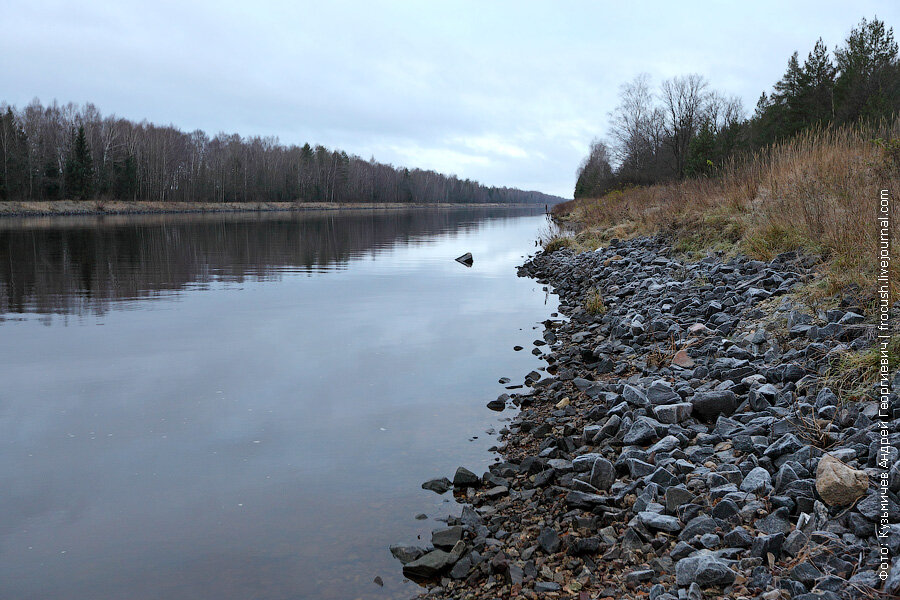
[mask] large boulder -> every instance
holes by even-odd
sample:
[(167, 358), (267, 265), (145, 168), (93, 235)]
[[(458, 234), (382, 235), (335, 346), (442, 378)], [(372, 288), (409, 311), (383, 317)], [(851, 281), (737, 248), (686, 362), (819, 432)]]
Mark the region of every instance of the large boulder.
[(819, 462), (816, 473), (816, 489), (823, 501), (830, 506), (839, 506), (851, 504), (866, 493), (868, 488), (868, 477), (865, 471), (853, 469), (829, 454), (824, 454)]

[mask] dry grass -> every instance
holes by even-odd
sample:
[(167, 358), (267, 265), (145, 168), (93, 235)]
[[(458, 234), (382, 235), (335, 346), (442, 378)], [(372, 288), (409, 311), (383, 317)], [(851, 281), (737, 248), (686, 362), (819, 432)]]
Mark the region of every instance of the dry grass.
[(597, 289), (591, 289), (588, 294), (585, 303), (585, 309), (588, 313), (596, 315), (601, 315), (606, 313), (608, 309), (603, 300), (602, 297)]
[[(870, 392), (879, 378), (882, 355), (880, 344), (876, 342), (873, 346), (863, 351), (845, 353), (829, 367), (825, 380), (827, 386), (844, 402), (861, 398)], [(887, 358), (889, 371), (893, 373), (900, 365), (900, 336), (893, 336), (888, 340), (885, 354)]]
[(558, 235), (551, 238), (543, 243), (543, 248), (546, 253), (551, 253), (564, 248), (573, 248), (577, 245), (573, 237)]
[[(880, 190), (888, 189), (893, 200), (900, 189), (900, 119), (877, 126), (829, 128), (811, 131), (724, 168), (719, 178), (684, 181), (613, 192), (599, 199), (583, 199), (559, 205), (554, 211), (561, 219), (577, 223), (597, 244), (615, 237), (623, 238), (663, 232), (673, 235), (676, 249), (690, 255), (714, 250), (739, 251), (764, 260), (788, 250), (800, 248), (823, 255), (828, 284), (822, 293), (831, 293), (853, 282), (868, 290), (873, 288), (879, 230), (877, 224)], [(900, 293), (900, 241), (896, 227), (892, 227), (892, 293)]]

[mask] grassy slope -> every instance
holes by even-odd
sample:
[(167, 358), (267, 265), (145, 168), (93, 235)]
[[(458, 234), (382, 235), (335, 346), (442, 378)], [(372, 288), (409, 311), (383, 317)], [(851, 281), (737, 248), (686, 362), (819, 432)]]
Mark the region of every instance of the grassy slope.
[[(831, 294), (852, 283), (869, 293), (874, 293), (879, 231), (877, 222), (880, 190), (889, 189), (894, 211), (900, 211), (897, 193), (900, 189), (900, 144), (872, 141), (879, 139), (896, 139), (900, 134), (900, 119), (877, 127), (841, 128), (810, 132), (729, 167), (720, 178), (693, 180), (618, 191), (597, 199), (582, 199), (558, 205), (554, 211), (559, 220), (574, 224), (579, 232), (574, 240), (580, 247), (594, 247), (613, 237), (625, 238), (641, 234), (666, 233), (673, 235), (675, 248), (688, 254), (704, 254), (709, 251), (741, 252), (755, 258), (770, 259), (779, 252), (800, 248), (822, 255), (825, 275), (819, 283), (823, 295)], [(900, 291), (900, 245), (896, 226), (892, 226), (892, 298)], [(900, 213), (892, 219), (900, 222)]]

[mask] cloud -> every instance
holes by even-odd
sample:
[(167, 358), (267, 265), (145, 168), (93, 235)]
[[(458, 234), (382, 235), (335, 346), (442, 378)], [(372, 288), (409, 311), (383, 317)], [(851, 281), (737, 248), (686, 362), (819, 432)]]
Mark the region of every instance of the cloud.
[(564, 4), (528, 1), (420, 3), (396, 2), (178, 1), (134, 2), (7, 0), (3, 9), (4, 35), (0, 37), (2, 101), (22, 105), (35, 98), (94, 103), (105, 113), (206, 131), (278, 136), (282, 142), (321, 144), (379, 160), (449, 172), (489, 184), (529, 187), (570, 197), (577, 166), (593, 138), (604, 133), (620, 84), (642, 71), (652, 74), (655, 83), (678, 73), (698, 72), (707, 76), (716, 89), (743, 97), (746, 108), (781, 75), (792, 51), (806, 54), (820, 35), (832, 49), (862, 17), (877, 15), (891, 25), (897, 22), (900, 8), (875, 2), (824, 2), (717, 4), (698, 9), (660, 1), (641, 6), (575, 0)]

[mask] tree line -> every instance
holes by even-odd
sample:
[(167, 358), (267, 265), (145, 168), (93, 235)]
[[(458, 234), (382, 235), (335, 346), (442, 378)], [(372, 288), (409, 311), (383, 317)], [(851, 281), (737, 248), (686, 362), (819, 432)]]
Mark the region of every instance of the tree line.
[(607, 140), (595, 140), (577, 172), (575, 197), (599, 197), (610, 191), (636, 185), (645, 185), (693, 177), (711, 176), (736, 157), (763, 149), (811, 128), (890, 118), (900, 112), (900, 60), (892, 29), (876, 18), (869, 21), (863, 18), (842, 44), (831, 53), (820, 37), (802, 64), (797, 51), (791, 56), (785, 73), (769, 94), (762, 93), (753, 114), (747, 117), (739, 98), (726, 96), (711, 89), (707, 80), (696, 73), (665, 80), (655, 91), (648, 75), (642, 74), (620, 88), (619, 103), (611, 114)]
[(247, 202), (496, 203), (555, 203), (561, 199), (538, 192), (490, 186), (429, 170), (400, 168), (319, 146), (282, 145), (275, 137), (244, 137), (222, 133), (212, 137), (199, 130), (186, 133), (173, 126), (162, 126), (102, 115), (94, 105), (52, 104), (45, 106), (36, 100), (21, 109), (0, 104), (0, 200), (107, 199), (188, 202)]

